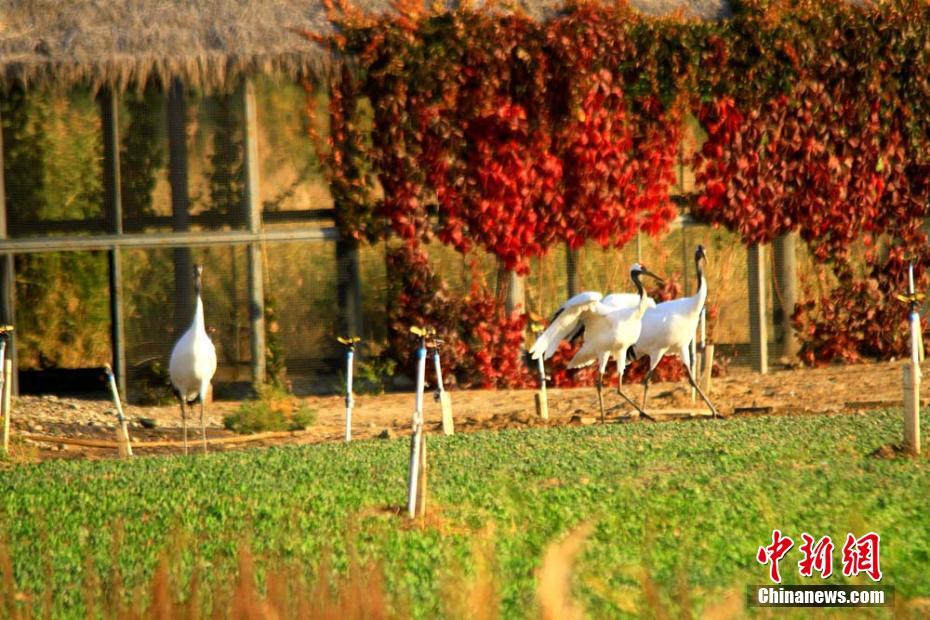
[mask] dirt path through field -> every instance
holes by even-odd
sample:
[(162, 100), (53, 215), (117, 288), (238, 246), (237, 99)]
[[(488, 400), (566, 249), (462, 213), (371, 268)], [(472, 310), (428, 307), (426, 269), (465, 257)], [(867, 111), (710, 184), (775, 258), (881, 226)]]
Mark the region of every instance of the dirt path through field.
[[(755, 407), (758, 413), (816, 413), (837, 412), (854, 408), (875, 408), (901, 400), (901, 361), (814, 369), (778, 370), (763, 376), (739, 369), (730, 372), (727, 377), (715, 378), (711, 397), (723, 415), (733, 415), (737, 409)], [(594, 388), (549, 389), (549, 423), (535, 417), (534, 390), (494, 391), (477, 390), (451, 392), (456, 427), (459, 431), (589, 423), (598, 410)], [(14, 437), (29, 434), (82, 438), (113, 439), (115, 419), (110, 402), (48, 397), (23, 397), (15, 401), (13, 419)], [(353, 421), (353, 436), (357, 439), (408, 434), (414, 398), (409, 392), (376, 396), (357, 395)], [(342, 440), (344, 429), (344, 404), (342, 396), (306, 397), (307, 404), (318, 411), (318, 421), (310, 430), (288, 437), (245, 444), (214, 446), (217, 451), (283, 443), (311, 443)], [(175, 406), (126, 407), (134, 442), (181, 438), (180, 417)], [(22, 441), (18, 442), (24, 460), (51, 458), (101, 458), (116, 455), (115, 451), (53, 443)], [(656, 383), (650, 390), (650, 410), (691, 409), (690, 389), (683, 383)], [(236, 409), (238, 402), (218, 402), (209, 408), (208, 437), (215, 438), (233, 436), (222, 427), (222, 416)], [(439, 429), (440, 407), (428, 394), (425, 417), (431, 430)], [(628, 419), (629, 406), (609, 414), (610, 420)], [(613, 390), (606, 392), (608, 407), (622, 403)], [(140, 453), (179, 452), (178, 448), (143, 449)], [(144, 429), (139, 421), (144, 417), (155, 421), (155, 429)], [(642, 387), (631, 384), (628, 393), (639, 399)], [(930, 397), (930, 380), (922, 388), (922, 397)], [(200, 428), (192, 426), (192, 446)]]

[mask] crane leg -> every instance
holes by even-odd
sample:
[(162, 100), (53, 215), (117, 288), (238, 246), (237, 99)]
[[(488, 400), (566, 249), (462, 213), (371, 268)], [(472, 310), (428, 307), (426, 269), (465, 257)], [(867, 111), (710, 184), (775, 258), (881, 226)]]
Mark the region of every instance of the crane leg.
[(596, 382), (597, 393), (601, 419), (601, 423), (604, 424), (606, 419), (603, 398), (603, 373), (599, 372)]
[(202, 431), (203, 450), (205, 454), (208, 452), (206, 437), (205, 424), (205, 412), (203, 396), (201, 396), (200, 403), (200, 419)]
[(715, 407), (697, 384), (691, 371), (690, 365), (686, 365), (687, 374), (690, 383), (710, 409), (713, 417), (715, 420), (719, 415)]
[[(627, 358), (627, 350), (623, 350), (616, 355), (618, 376), (617, 393), (633, 407), (638, 411), (639, 415), (653, 421), (655, 420), (650, 416), (628, 396), (624, 392), (622, 389), (623, 376), (625, 369), (625, 362)], [(620, 408), (621, 404), (616, 407), (610, 409)]]
[(649, 385), (653, 372), (653, 368), (650, 368), (645, 377), (643, 381), (644, 390), (641, 408), (645, 411), (647, 401), (647, 397)]
[(617, 393), (639, 412), (639, 415), (651, 421), (655, 421), (655, 419), (651, 416), (634, 401), (630, 397), (624, 393), (618, 385)]
[(188, 446), (187, 423), (187, 419), (185, 407), (183, 400), (183, 398), (179, 399), (181, 413), (183, 434), (183, 438), (184, 454), (187, 455), (188, 453)]

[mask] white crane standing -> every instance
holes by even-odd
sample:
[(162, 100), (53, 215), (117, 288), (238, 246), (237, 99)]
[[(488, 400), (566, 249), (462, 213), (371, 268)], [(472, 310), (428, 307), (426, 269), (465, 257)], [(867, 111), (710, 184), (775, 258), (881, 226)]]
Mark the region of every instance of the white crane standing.
[(631, 268), (630, 275), (638, 291), (636, 306), (626, 307), (604, 303), (609, 299), (619, 304), (626, 295), (612, 295), (605, 298), (598, 292), (584, 292), (571, 298), (557, 310), (546, 330), (539, 336), (530, 351), (533, 359), (550, 358), (555, 352), (563, 339), (573, 339), (584, 333), (583, 345), (569, 363), (568, 368), (579, 368), (598, 361), (598, 372), (596, 384), (601, 421), (605, 422), (605, 411), (603, 401), (603, 376), (612, 354), (616, 361), (618, 372), (618, 393), (643, 415), (644, 411), (622, 391), (622, 377), (626, 361), (627, 349), (639, 339), (642, 318), (652, 300), (646, 295), (640, 279), (641, 275), (648, 275), (662, 282), (660, 278), (636, 262)]
[(641, 331), (638, 340), (630, 350), (631, 356), (635, 359), (648, 355), (651, 365), (643, 381), (644, 387), (642, 409), (646, 407), (649, 383), (655, 368), (667, 352), (678, 353), (685, 368), (690, 384), (698, 393), (711, 410), (714, 417), (718, 416), (717, 410), (698, 385), (693, 375), (690, 359), (690, 344), (694, 337), (707, 296), (707, 283), (704, 274), (704, 265), (706, 261), (706, 255), (703, 245), (698, 245), (695, 252), (695, 258), (698, 287), (697, 294), (661, 303), (646, 311), (642, 319)]
[(188, 454), (187, 413), (185, 406), (191, 406), (199, 400), (203, 447), (207, 453), (204, 401), (217, 366), (217, 360), (215, 348), (205, 328), (204, 312), (201, 296), (201, 289), (203, 266), (195, 265), (194, 272), (195, 306), (193, 321), (190, 327), (181, 337), (175, 345), (170, 358), (169, 371), (170, 379), (180, 405), (183, 429), (184, 453)]

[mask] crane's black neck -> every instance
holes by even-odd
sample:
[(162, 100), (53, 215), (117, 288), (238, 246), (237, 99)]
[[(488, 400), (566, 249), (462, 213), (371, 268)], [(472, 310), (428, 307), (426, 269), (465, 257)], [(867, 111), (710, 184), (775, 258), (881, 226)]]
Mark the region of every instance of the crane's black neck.
[(641, 271), (634, 271), (631, 275), (631, 279), (632, 279), (636, 287), (639, 294), (641, 301), (645, 294), (645, 290), (643, 285), (640, 279), (641, 275)]
[(697, 256), (695, 259), (695, 263), (697, 278), (697, 288), (699, 291), (701, 287), (704, 280), (704, 274), (703, 261), (701, 256)]
[(195, 273), (194, 280), (194, 292), (196, 297), (199, 297), (201, 295), (202, 283), (202, 277), (200, 273)]

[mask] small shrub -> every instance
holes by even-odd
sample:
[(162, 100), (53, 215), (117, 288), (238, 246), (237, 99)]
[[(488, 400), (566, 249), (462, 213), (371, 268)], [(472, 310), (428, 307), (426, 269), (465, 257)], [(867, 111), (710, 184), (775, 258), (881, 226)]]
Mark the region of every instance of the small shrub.
[(378, 356), (358, 363), (355, 370), (355, 378), (353, 382), (353, 392), (360, 394), (379, 395), (384, 393), (395, 373), (397, 364), (395, 360), (382, 356)]
[(293, 395), (271, 385), (264, 385), (257, 388), (256, 398), (243, 402), (236, 411), (224, 417), (224, 427), (240, 434), (248, 434), (272, 431), (292, 431), (303, 430), (315, 423), (318, 412), (309, 408)]

